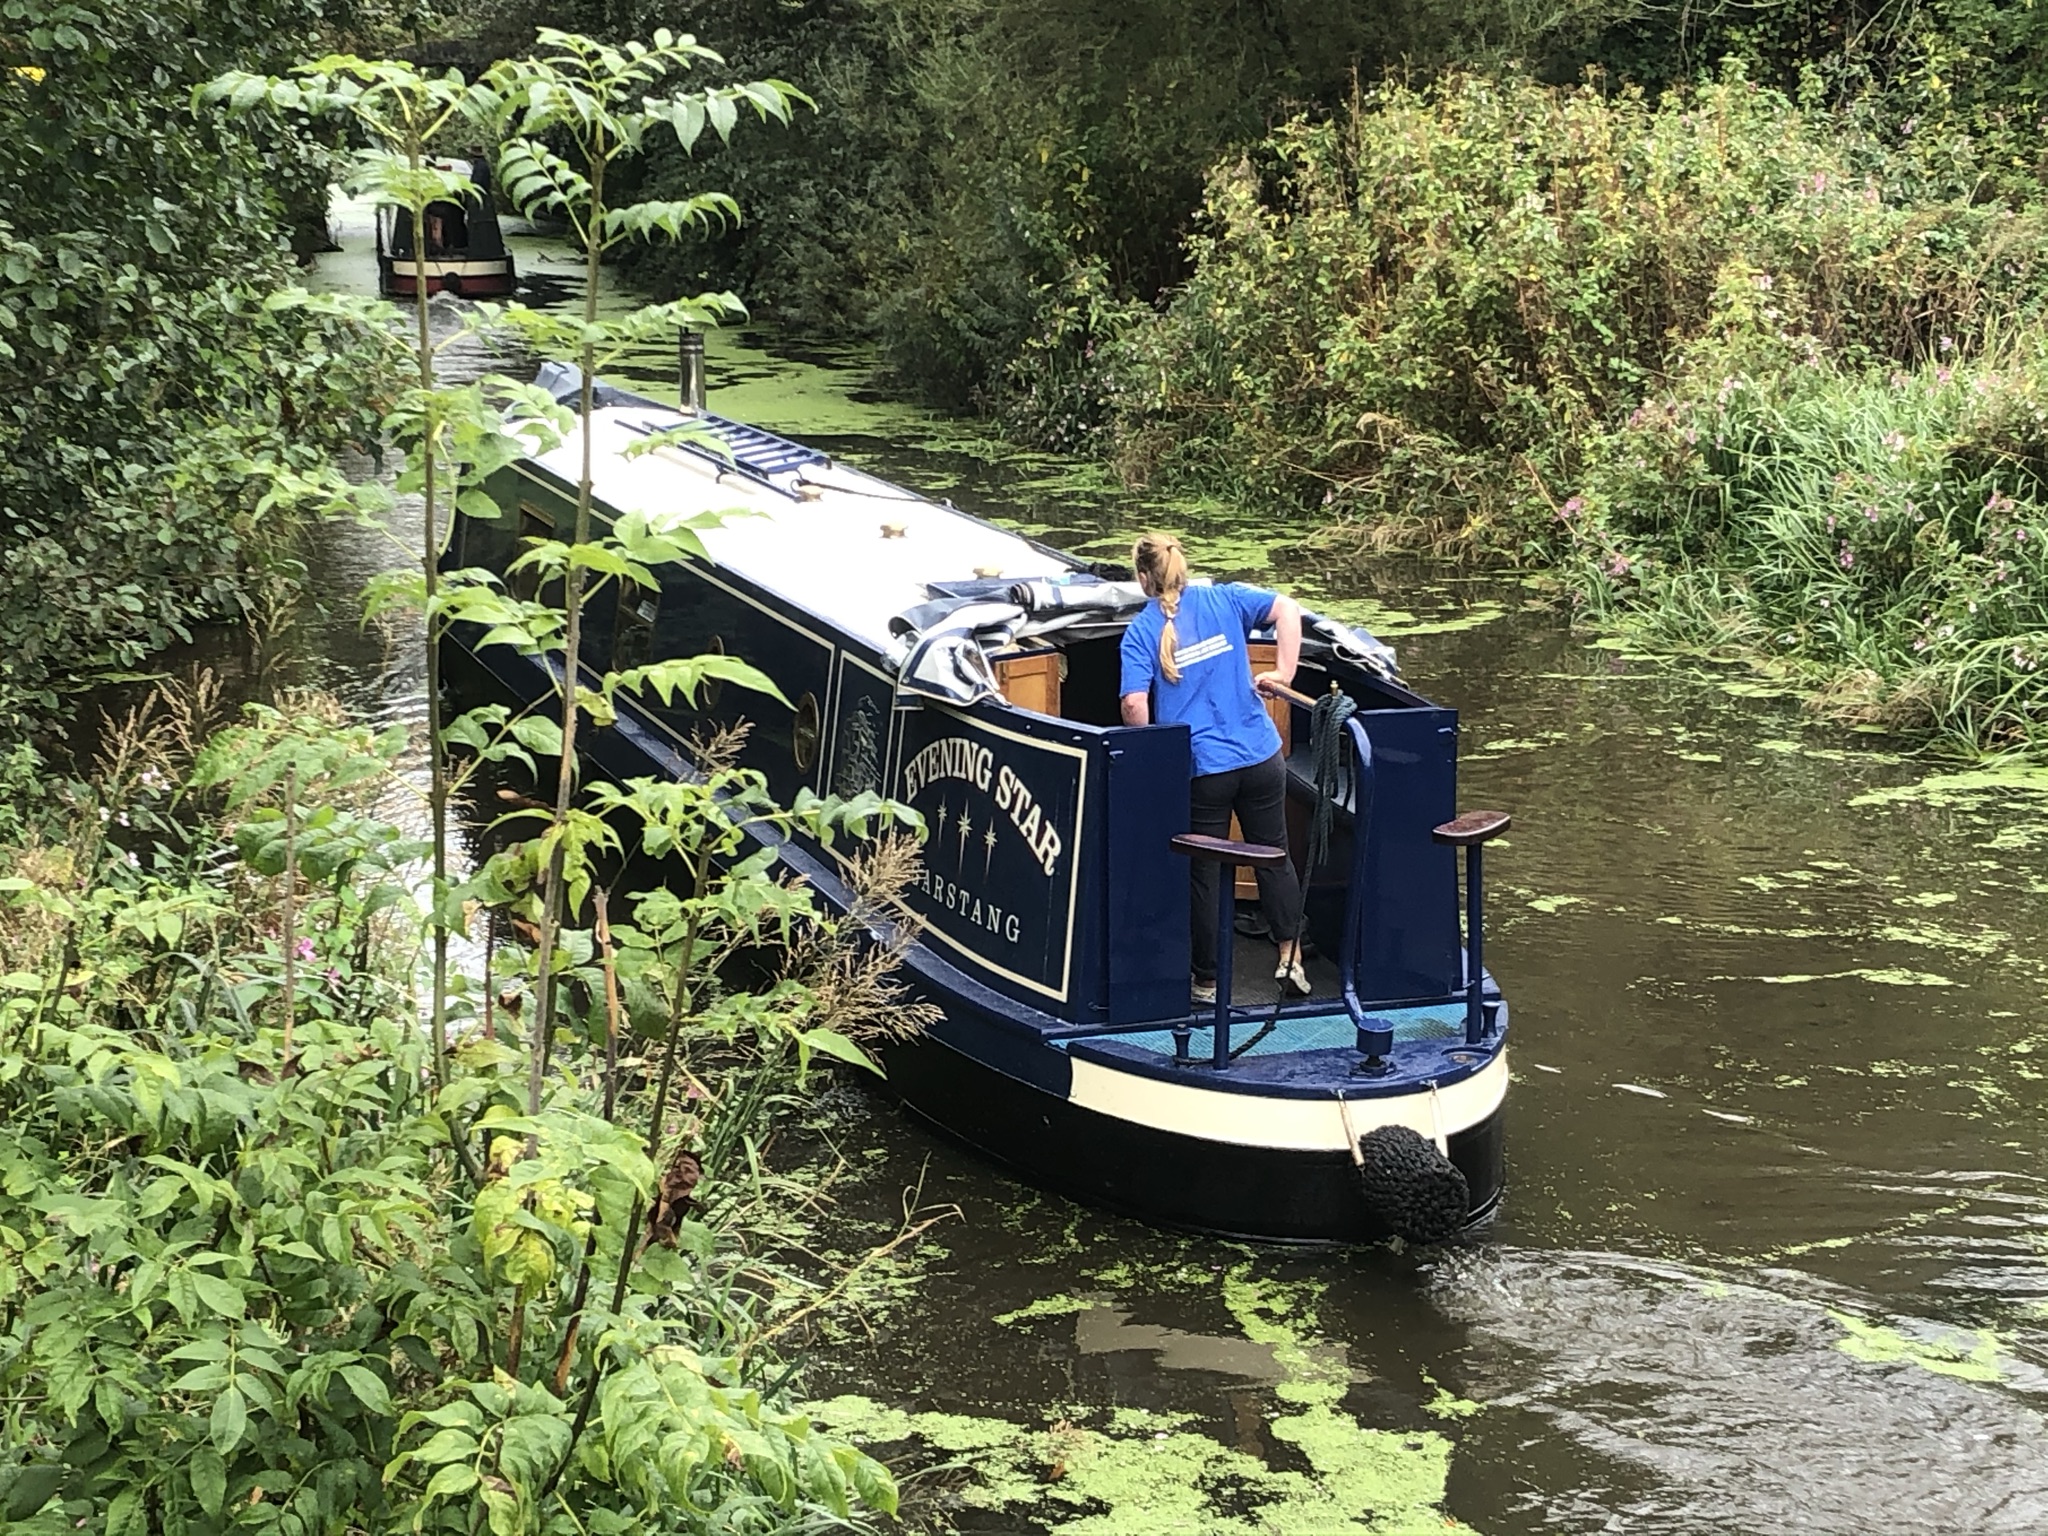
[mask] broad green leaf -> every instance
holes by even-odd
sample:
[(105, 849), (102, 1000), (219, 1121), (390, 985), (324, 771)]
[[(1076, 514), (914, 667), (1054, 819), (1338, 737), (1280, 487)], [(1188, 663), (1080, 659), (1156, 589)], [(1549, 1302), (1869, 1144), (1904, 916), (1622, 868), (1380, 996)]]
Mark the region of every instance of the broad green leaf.
[(479, 1445), (476, 1436), (463, 1428), (449, 1427), (440, 1430), (412, 1455), (414, 1460), (425, 1465), (438, 1465), (474, 1457)]
[(224, 1317), (241, 1319), (246, 1313), (246, 1300), (242, 1291), (230, 1282), (198, 1271), (192, 1271), (192, 1279), (194, 1290), (200, 1301), (211, 1310)]
[(367, 1367), (359, 1365), (347, 1365), (340, 1368), (339, 1374), (362, 1405), (372, 1413), (386, 1416), (395, 1410), (387, 1388), (383, 1380)]
[(144, 1504), (142, 1489), (130, 1485), (115, 1494), (108, 1507), (104, 1528), (104, 1536), (146, 1536), (148, 1529), (147, 1511)]
[(804, 1032), (799, 1038), (811, 1050), (863, 1068), (879, 1076), (884, 1075), (880, 1066), (856, 1044), (838, 1032), (828, 1028), (817, 1028)]
[(440, 1467), (429, 1481), (424, 1492), (424, 1499), (430, 1502), (438, 1498), (455, 1497), (469, 1492), (478, 1485), (479, 1479), (473, 1467), (465, 1463), (453, 1463)]
[(226, 1497), (226, 1466), (221, 1454), (209, 1445), (202, 1445), (194, 1451), (190, 1464), (190, 1476), (194, 1498), (208, 1516), (217, 1517), (220, 1513)]
[(45, 1504), (63, 1488), (69, 1474), (66, 1467), (38, 1461), (22, 1468), (6, 1491), (4, 1501), (0, 1501), (0, 1522), (24, 1522), (40, 1511)]
[(223, 1456), (231, 1454), (240, 1443), (247, 1429), (247, 1403), (240, 1389), (230, 1384), (215, 1401), (210, 1418), (210, 1440)]
[(515, 739), (532, 752), (544, 756), (559, 756), (562, 750), (562, 729), (558, 722), (543, 716), (529, 715), (513, 721), (509, 728)]

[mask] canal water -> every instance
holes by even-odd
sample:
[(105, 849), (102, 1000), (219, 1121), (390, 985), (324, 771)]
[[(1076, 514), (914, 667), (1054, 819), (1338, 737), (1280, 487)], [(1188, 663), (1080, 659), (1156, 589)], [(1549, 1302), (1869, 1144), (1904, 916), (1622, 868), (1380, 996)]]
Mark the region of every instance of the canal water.
[[(1085, 466), (1012, 452), (878, 393), (858, 356), (800, 351), (745, 333), (711, 345), (711, 404), (1073, 549), (1114, 554), (1146, 523), (1178, 527), (1209, 574), (1275, 583), (1394, 642), (1413, 684), (1462, 712), (1462, 806), (1510, 809), (1515, 829), (1489, 856), (1489, 957), (1514, 1009), (1508, 1194), (1498, 1220), (1440, 1250), (1290, 1253), (1177, 1237), (1034, 1193), (907, 1123), (877, 1095), (835, 1091), (812, 1127), (844, 1164), (816, 1243), (845, 1261), (888, 1239), (908, 1208), (945, 1217), (917, 1244), (865, 1272), (857, 1311), (803, 1365), (825, 1418), (881, 1447), (906, 1479), (906, 1512), (920, 1529), (1079, 1532), (1731, 1532), (2048, 1532), (2048, 1196), (2040, 1151), (2048, 1049), (2041, 995), (2048, 916), (2048, 778), (1905, 757), (1886, 740), (1825, 727), (1739, 673), (1662, 664), (1572, 633), (1545, 594), (1506, 578), (1354, 558), (1225, 506), (1148, 506)], [(308, 559), (332, 610), (305, 612), (275, 643), (287, 670), (383, 720), (423, 718), (414, 649), (360, 631), (350, 598), (365, 576), (412, 550), (337, 526), (317, 533)], [(532, 302), (581, 299), (567, 254), (532, 234), (515, 241)], [(368, 285), (367, 217), (356, 209), (316, 282)], [(673, 395), (664, 355), (624, 359), (613, 376)], [(518, 370), (532, 361), (473, 344), (451, 366)]]

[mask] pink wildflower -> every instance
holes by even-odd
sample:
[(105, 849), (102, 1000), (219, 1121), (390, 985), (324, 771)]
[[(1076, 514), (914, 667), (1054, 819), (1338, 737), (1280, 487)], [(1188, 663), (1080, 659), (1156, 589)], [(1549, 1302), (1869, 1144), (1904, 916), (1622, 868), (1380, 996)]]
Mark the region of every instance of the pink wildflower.
[(1845, 541), (1841, 546), (1838, 558), (1839, 563), (1844, 570), (1852, 569), (1854, 562), (1854, 552)]
[(1583, 497), (1573, 496), (1564, 503), (1561, 509), (1561, 515), (1566, 518), (1572, 517), (1583, 511), (1584, 507)]
[(1617, 554), (1612, 559), (1607, 568), (1608, 574), (1613, 577), (1619, 578), (1627, 575), (1630, 569), (1630, 563), (1624, 556)]
[(307, 937), (302, 937), (297, 940), (294, 951), (297, 958), (304, 961), (310, 961), (316, 958), (316, 949), (312, 940)]

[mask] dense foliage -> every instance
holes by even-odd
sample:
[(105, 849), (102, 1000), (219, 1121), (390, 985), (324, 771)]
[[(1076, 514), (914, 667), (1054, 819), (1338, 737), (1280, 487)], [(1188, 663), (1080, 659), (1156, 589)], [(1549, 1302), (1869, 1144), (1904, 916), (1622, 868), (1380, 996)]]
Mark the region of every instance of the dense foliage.
[[(1298, 112), (1328, 121), (1356, 90), (1393, 78), (1422, 86), (1446, 70), (1526, 69), (1546, 84), (1572, 84), (1589, 68), (1608, 88), (1682, 86), (1734, 59), (1789, 96), (1905, 130), (1976, 135), (1984, 169), (2013, 184), (2038, 172), (2048, 26), (2038, 9), (1968, 0), (1855, 1), (1761, 9), (1727, 0), (1685, 7), (1589, 0), (1561, 7), (1440, 3), (1363, 7), (1322, 0), (1273, 0), (1254, 6), (1193, 6), (1150, 0), (1109, 9), (1065, 0), (970, 6), (918, 0), (829, 0), (802, 5), (713, 0), (692, 19), (728, 43), (735, 68), (794, 79), (819, 100), (821, 113), (720, 157), (717, 175), (749, 210), (745, 229), (655, 257), (648, 273), (679, 288), (729, 283), (785, 325), (876, 336), (902, 376), (942, 400), (999, 407), (1013, 430), (1068, 443), (1079, 416), (1071, 392), (1101, 302), (1159, 303), (1186, 275), (1205, 179)], [(576, 12), (591, 29), (646, 27), (668, 19), (655, 9), (611, 6)], [(695, 176), (675, 158), (656, 155), (653, 187)]]
[(1116, 447), (1130, 470), (1225, 481), (1281, 502), (1322, 502), (1371, 521), (1426, 517), (1479, 525), (1497, 542), (1520, 542), (1553, 485), (1569, 485), (1591, 438), (1622, 421), (1657, 385), (1689, 370), (1831, 366), (1887, 369), (1959, 347), (1969, 351), (2031, 317), (2048, 285), (2041, 214), (1981, 200), (1967, 142), (1916, 137), (1898, 146), (1839, 132), (1739, 75), (1653, 104), (1639, 96), (1458, 75), (1423, 91), (1392, 85), (1332, 121), (1297, 121), (1212, 180), (1192, 276), (1163, 316), (1136, 315), (1105, 360)]
[(2040, 744), (2048, 703), (2048, 437), (2048, 357), (2037, 334), (1994, 337), (1985, 347), (1938, 335), (1933, 357), (1914, 367), (1855, 369), (1793, 361), (1787, 367), (1689, 371), (1592, 444), (1576, 493), (1557, 506), (1548, 550), (1563, 560), (1588, 611), (1654, 645), (1759, 663), (1809, 691), (1831, 713), (1915, 732), (1936, 731), (1960, 749)]
[[(885, 1472), (772, 1403), (764, 1335), (815, 1298), (757, 1236), (738, 1242), (775, 1191), (762, 1169), (761, 1140), (816, 1050), (859, 1056), (834, 1026), (858, 1025), (833, 926), (756, 862), (638, 902), (638, 917), (579, 933), (558, 979), (583, 999), (536, 1110), (515, 1031), (525, 990), (517, 955), (461, 986), (462, 1042), (438, 1080), (414, 987), (423, 930), (408, 871), (425, 849), (375, 813), (403, 739), (343, 726), (306, 702), (207, 737), (185, 699), (129, 725), (69, 842), (14, 851), (0, 918), (11, 968), (0, 980), (0, 1517), (10, 1531), (546, 1532), (785, 1531), (834, 1522), (858, 1502), (894, 1506)], [(706, 782), (648, 801), (648, 825), (694, 860), (767, 808), (751, 775), (716, 768)], [(786, 977), (767, 994), (727, 990), (718, 977), (737, 949), (784, 956)], [(516, 846), (482, 874), (474, 894), (513, 905), (532, 851)]]
[[(743, 290), (758, 310), (797, 327), (877, 336), (903, 379), (954, 404), (995, 400), (1006, 372), (1079, 288), (1152, 301), (1187, 273), (1183, 239), (1210, 164), (1306, 104), (1340, 102), (1358, 71), (1371, 78), (1409, 58), (1485, 49), (1528, 31), (1509, 9), (1454, 0), (1365, 7), (1328, 0), (1266, 0), (1258, 5), (1197, 5), (1155, 0), (1109, 8), (1076, 0), (959, 4), (946, 0), (834, 0), (802, 5), (716, 0), (692, 12), (693, 23), (725, 42), (735, 70), (788, 77), (818, 99), (819, 112), (719, 156), (715, 174), (749, 212), (740, 231), (656, 255), (642, 272), (683, 290), (709, 280)], [(583, 14), (590, 27), (649, 26), (667, 18), (656, 8), (610, 5)], [(696, 182), (702, 170), (669, 151), (652, 159), (648, 192)]]
[(12, 0), (0, 15), (0, 509), (0, 613), (5, 615), (0, 721), (12, 734), (49, 711), (83, 668), (128, 668), (205, 617), (241, 616), (260, 604), (260, 580), (291, 554), (285, 509), (266, 497), (269, 466), (314, 467), (335, 441), (371, 430), (374, 366), (358, 337), (320, 320), (266, 312), (262, 304), (287, 272), (287, 233), (307, 208), (325, 208), (326, 157), (298, 123), (230, 124), (190, 113), (190, 88), (256, 47), (294, 49), (312, 38), (322, 12), (308, 0), (90, 8), (47, 0)]

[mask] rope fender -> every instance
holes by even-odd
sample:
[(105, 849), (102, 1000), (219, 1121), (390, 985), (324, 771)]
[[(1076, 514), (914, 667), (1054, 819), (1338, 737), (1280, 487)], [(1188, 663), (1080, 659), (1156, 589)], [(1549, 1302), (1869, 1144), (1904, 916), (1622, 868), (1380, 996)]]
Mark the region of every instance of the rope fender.
[(1381, 1125), (1358, 1140), (1356, 1171), (1366, 1209), (1391, 1232), (1412, 1243), (1437, 1243), (1454, 1236), (1465, 1223), (1470, 1197), (1466, 1177), (1429, 1139), (1404, 1126)]

